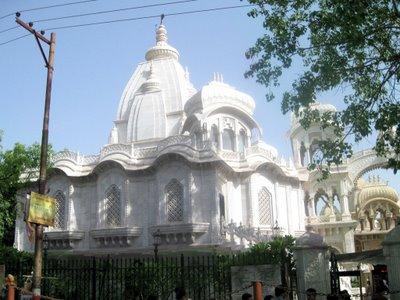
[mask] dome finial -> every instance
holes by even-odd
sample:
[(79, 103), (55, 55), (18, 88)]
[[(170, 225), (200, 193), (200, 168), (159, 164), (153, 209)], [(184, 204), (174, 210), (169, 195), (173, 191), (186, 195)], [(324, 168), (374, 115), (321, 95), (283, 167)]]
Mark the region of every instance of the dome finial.
[(167, 40), (168, 40), (166, 27), (165, 27), (163, 23), (164, 15), (161, 15), (161, 20), (156, 30), (156, 45), (148, 50), (146, 53), (145, 57), (147, 61), (155, 59), (164, 58), (172, 58), (178, 60), (179, 56), (179, 54), (177, 50), (169, 45), (168, 46)]
[(162, 22), (163, 18), (162, 16), (161, 18), (161, 22), (156, 31), (156, 44), (159, 45), (163, 43), (166, 43), (168, 39), (167, 36), (167, 31), (165, 27)]

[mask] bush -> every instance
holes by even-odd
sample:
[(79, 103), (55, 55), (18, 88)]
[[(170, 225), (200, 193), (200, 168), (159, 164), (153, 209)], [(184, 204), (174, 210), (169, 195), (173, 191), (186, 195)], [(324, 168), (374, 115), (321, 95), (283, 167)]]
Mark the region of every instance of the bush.
[(20, 263), (25, 264), (23, 265), (32, 264), (33, 262), (33, 255), (30, 253), (22, 251), (18, 251), (18, 250), (12, 247), (1, 245), (0, 246), (0, 264), (5, 265), (11, 267), (16, 266)]

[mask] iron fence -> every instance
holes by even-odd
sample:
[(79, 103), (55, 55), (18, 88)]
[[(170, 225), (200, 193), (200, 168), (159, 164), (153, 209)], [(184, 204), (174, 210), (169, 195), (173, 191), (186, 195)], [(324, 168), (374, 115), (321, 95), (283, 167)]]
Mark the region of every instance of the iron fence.
[[(61, 299), (114, 299), (118, 300), (133, 299), (146, 299), (151, 295), (158, 296), (162, 299), (173, 299), (175, 287), (184, 287), (192, 300), (205, 299), (231, 299), (232, 290), (231, 281), (231, 266), (270, 264), (272, 259), (267, 255), (248, 255), (244, 254), (234, 255), (204, 255), (186, 256), (182, 254), (177, 256), (160, 256), (156, 259), (152, 257), (73, 257), (75, 256), (59, 258), (50, 257), (44, 260), (43, 278), (43, 294)], [(31, 274), (32, 264), (20, 263), (12, 266), (6, 266), (6, 272), (15, 275), (19, 286), (23, 286), (26, 276)]]

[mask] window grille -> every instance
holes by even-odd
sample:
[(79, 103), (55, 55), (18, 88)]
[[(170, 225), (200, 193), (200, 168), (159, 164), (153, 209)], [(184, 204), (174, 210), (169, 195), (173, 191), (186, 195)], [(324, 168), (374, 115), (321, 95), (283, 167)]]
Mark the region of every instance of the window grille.
[(223, 149), (225, 150), (229, 150), (234, 151), (235, 137), (233, 130), (229, 129), (224, 129), (222, 134), (223, 144)]
[(262, 225), (272, 225), (273, 221), (272, 214), (272, 197), (270, 193), (267, 189), (267, 188), (263, 187), (258, 194), (258, 198), (259, 218), (259, 224)]
[(114, 227), (122, 225), (121, 224), (121, 194), (120, 190), (117, 186), (113, 185), (107, 189), (105, 194), (106, 196), (105, 210), (106, 214), (106, 225), (110, 227)]
[(66, 198), (63, 192), (59, 190), (55, 193), (54, 197), (56, 201), (55, 202), (55, 209), (54, 226), (52, 227), (59, 229), (64, 229), (66, 216), (65, 217), (66, 207)]
[(178, 222), (183, 221), (183, 186), (176, 179), (172, 179), (168, 184), (165, 189), (167, 209), (167, 218), (168, 222)]

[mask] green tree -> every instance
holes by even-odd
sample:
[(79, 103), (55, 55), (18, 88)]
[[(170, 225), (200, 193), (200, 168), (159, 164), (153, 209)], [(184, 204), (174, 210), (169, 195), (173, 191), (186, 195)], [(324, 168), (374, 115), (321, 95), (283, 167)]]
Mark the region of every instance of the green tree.
[[(33, 181), (36, 181), (38, 174), (38, 170), (40, 162), (40, 145), (36, 143), (30, 146), (26, 146), (16, 142), (12, 150), (3, 150), (0, 145), (0, 245), (12, 246), (14, 238), (14, 226), (16, 214), (16, 197), (19, 190), (32, 186)], [(50, 159), (52, 151), (50, 146), (49, 155), (49, 159)]]
[[(290, 291), (294, 288), (293, 287), (293, 281), (295, 280), (296, 272), (295, 266), (294, 255), (295, 238), (289, 235), (279, 236), (274, 237), (271, 241), (259, 243), (252, 246), (249, 250), (249, 254), (254, 257), (261, 256), (266, 254), (271, 259), (271, 263), (275, 264), (280, 265), (281, 271), (281, 279), (283, 285), (289, 287)], [(292, 300), (293, 296), (292, 293), (290, 292), (290, 297)]]
[[(394, 169), (395, 174), (400, 167), (400, 103), (397, 93), (400, 71), (400, 14), (397, 0), (248, 0), (256, 7), (249, 12), (251, 18), (262, 18), (266, 31), (246, 53), (247, 58), (252, 60), (249, 70), (245, 73), (245, 77), (255, 77), (257, 81), (270, 89), (279, 84), (279, 80), (283, 73), (293, 68), (295, 62), (302, 62), (301, 74), (292, 84), (292, 88), (284, 93), (281, 104), (283, 113), (293, 112), (298, 116), (303, 127), (308, 128), (312, 122), (320, 122), (322, 128), (332, 127), (336, 134), (336, 138), (319, 142), (323, 156), (308, 167), (312, 168), (320, 167), (326, 177), (331, 165), (340, 164), (346, 158), (352, 156), (352, 143), (360, 141), (374, 133), (378, 133), (374, 148), (378, 155), (389, 157), (389, 167)], [(342, 99), (345, 107), (342, 111), (321, 113), (310, 109), (310, 104), (314, 102), (319, 94), (339, 87), (344, 88), (345, 94)], [(273, 100), (273, 93), (267, 93), (267, 100)]]

